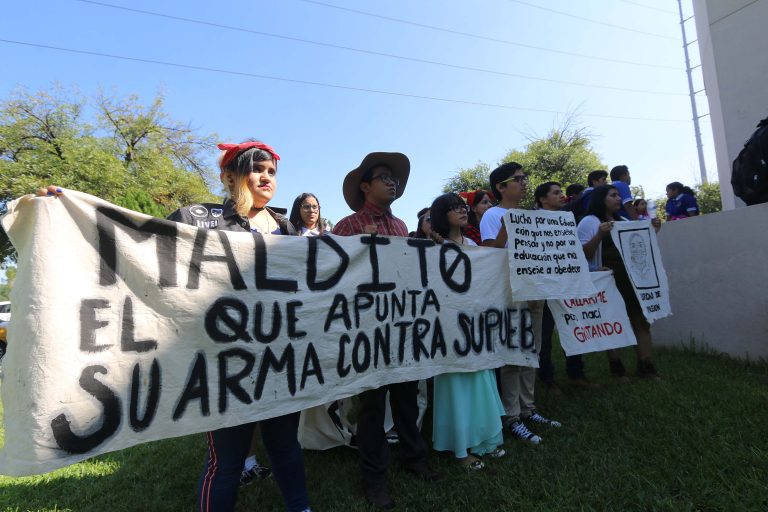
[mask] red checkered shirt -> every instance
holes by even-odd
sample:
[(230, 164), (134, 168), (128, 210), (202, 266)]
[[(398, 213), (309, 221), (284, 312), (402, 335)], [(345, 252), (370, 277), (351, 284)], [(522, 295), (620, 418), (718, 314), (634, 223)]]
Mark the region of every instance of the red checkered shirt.
[(382, 235), (408, 237), (408, 230), (406, 224), (400, 219), (393, 216), (390, 209), (384, 210), (370, 203), (366, 202), (362, 208), (357, 212), (342, 219), (335, 225), (332, 232), (337, 235), (346, 236), (358, 235), (366, 233), (365, 228), (368, 225), (375, 225), (377, 229), (377, 234)]

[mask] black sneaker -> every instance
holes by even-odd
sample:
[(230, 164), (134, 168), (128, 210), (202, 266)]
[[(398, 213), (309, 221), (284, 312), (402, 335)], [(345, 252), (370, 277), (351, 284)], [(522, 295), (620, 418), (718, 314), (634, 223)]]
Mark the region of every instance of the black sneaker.
[(246, 485), (250, 483), (254, 480), (263, 480), (270, 477), (272, 473), (271, 468), (264, 466), (259, 465), (261, 464), (257, 464), (251, 468), (247, 470), (243, 470), (241, 474), (240, 481), (240, 485)]
[(382, 483), (376, 484), (365, 484), (365, 497), (368, 502), (376, 508), (380, 510), (391, 510), (395, 508), (395, 503), (391, 497), (386, 484)]
[(416, 462), (406, 463), (403, 466), (405, 470), (417, 476), (427, 482), (434, 482), (441, 479), (441, 475), (430, 467), (426, 461), (421, 460)]
[(626, 370), (621, 360), (609, 360), (609, 369), (612, 376), (620, 378), (626, 376)]
[(639, 378), (647, 380), (661, 380), (653, 364), (649, 361), (637, 361), (637, 374)]

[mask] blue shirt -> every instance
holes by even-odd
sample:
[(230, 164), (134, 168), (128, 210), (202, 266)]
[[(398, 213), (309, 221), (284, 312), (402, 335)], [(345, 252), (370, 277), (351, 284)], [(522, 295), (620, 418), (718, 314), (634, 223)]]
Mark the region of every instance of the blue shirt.
[(689, 212), (692, 214), (697, 214), (699, 210), (695, 197), (689, 194), (680, 193), (677, 197), (668, 200), (665, 207), (667, 218), (667, 220), (675, 220), (689, 217)]
[(621, 208), (619, 212), (619, 215), (626, 218), (630, 218), (624, 206), (627, 202), (631, 202), (633, 199), (629, 186), (629, 185), (622, 181), (615, 181), (611, 183), (617, 190), (621, 198)]

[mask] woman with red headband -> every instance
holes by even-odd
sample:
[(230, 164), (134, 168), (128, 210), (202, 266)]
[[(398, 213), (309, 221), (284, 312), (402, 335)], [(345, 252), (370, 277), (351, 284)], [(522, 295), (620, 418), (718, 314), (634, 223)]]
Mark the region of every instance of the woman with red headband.
[[(181, 208), (167, 217), (172, 220), (210, 229), (237, 231), (248, 231), (266, 234), (296, 235), (296, 231), (286, 218), (266, 206), (275, 193), (278, 155), (270, 146), (257, 141), (249, 141), (239, 144), (220, 144), (218, 148), (224, 151), (220, 160), (221, 178), (229, 196), (223, 204), (197, 204)], [(207, 432), (208, 454), (198, 491), (198, 511), (234, 511), (241, 474), (256, 422)], [(289, 512), (308, 511), (309, 505), (305, 477), (303, 456), (297, 437), (300, 412), (260, 421), (259, 423), (263, 442), (272, 464), (273, 475), (281, 490), (286, 508)]]
[(480, 189), (472, 192), (463, 192), (459, 194), (466, 202), (470, 209), (468, 213), (468, 222), (463, 232), (464, 236), (471, 239), (476, 245), (481, 245), (481, 240), (479, 228), (480, 222), (484, 214), (493, 204), (492, 197), (490, 193), (485, 190)]

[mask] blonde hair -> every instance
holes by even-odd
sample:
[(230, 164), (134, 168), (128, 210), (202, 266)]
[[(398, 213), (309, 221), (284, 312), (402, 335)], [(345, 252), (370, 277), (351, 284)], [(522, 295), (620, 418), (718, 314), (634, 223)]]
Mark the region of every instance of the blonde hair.
[[(222, 152), (218, 160), (219, 166), (222, 172), (221, 176), (221, 180), (225, 187), (226, 191), (226, 196), (234, 202), (236, 211), (239, 215), (244, 217), (248, 215), (253, 206), (253, 197), (248, 185), (248, 179), (253, 167), (253, 162), (266, 161), (272, 161), (275, 166), (277, 166), (277, 162), (270, 153), (258, 148), (250, 148), (239, 154), (229, 162), (226, 166), (222, 167), (221, 162), (225, 152)], [(224, 179), (223, 172), (230, 172), (233, 176), (233, 184), (229, 185)]]

